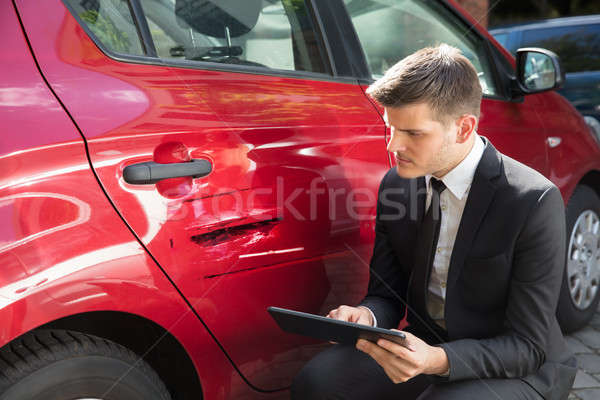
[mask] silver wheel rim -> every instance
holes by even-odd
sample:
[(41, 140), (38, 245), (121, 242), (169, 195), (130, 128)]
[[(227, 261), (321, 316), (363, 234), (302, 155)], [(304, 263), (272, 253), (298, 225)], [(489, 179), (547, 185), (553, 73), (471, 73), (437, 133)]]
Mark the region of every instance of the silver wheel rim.
[(600, 281), (600, 220), (598, 216), (594, 211), (586, 210), (580, 214), (576, 221), (572, 230), (568, 248), (568, 252), (567, 269), (569, 289), (572, 301), (577, 308), (582, 310), (588, 308), (596, 296)]

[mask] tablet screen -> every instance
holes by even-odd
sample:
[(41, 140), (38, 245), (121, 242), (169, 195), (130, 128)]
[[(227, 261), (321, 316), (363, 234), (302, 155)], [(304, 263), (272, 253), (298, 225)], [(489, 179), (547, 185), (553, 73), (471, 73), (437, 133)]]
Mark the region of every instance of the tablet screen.
[(383, 338), (399, 344), (404, 345), (405, 336), (403, 332), (397, 331), (333, 319), (328, 317), (282, 308), (270, 306), (267, 310), (277, 323), (281, 329), (287, 332), (294, 333), (319, 339), (354, 345), (359, 337), (375, 343), (379, 338)]

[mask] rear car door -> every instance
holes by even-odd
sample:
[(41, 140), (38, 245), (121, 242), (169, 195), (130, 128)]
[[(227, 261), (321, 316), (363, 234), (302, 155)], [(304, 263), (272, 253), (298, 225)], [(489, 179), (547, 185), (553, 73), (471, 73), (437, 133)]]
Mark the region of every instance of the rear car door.
[(90, 161), (98, 180), (128, 226), (184, 296), (243, 377), (258, 390), (273, 390), (285, 387), (305, 362), (326, 344), (281, 332), (265, 310), (271, 305), (324, 315), (339, 304), (356, 304), (365, 295), (368, 279), (368, 259), (372, 250), (373, 221), (378, 183), (389, 167), (381, 118), (354, 78), (342, 75), (331, 58), (334, 52), (321, 35), (320, 23), (308, 1), (272, 0), (216, 1), (138, 0), (51, 0), (39, 3), (15, 1), (41, 71), (85, 137)]

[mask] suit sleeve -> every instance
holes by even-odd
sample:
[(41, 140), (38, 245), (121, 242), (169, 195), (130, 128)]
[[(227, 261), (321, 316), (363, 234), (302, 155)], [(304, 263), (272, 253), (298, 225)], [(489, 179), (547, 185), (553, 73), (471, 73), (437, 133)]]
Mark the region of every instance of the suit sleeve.
[(495, 337), (483, 339), (463, 339), (440, 344), (445, 349), (450, 365), (449, 381), (483, 378), (509, 378), (522, 377), (537, 371), (545, 361), (546, 351), (550, 329), (555, 322), (555, 314), (565, 262), (566, 234), (564, 204), (559, 190), (553, 185), (545, 191), (537, 200), (516, 242), (505, 317), (505, 333)]
[(396, 255), (391, 246), (385, 224), (381, 219), (381, 214), (394, 212), (392, 207), (386, 207), (382, 193), (388, 173), (379, 185), (377, 204), (374, 247), (369, 267), (370, 268), (368, 288), (366, 297), (358, 304), (369, 308), (373, 312), (378, 327), (390, 329), (398, 326), (405, 313), (405, 302), (407, 289), (408, 277), (404, 274)]

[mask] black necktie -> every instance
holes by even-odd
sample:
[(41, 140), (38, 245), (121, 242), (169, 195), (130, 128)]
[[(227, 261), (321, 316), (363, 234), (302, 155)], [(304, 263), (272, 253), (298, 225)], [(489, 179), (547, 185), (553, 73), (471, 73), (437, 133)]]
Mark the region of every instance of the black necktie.
[(415, 255), (415, 262), (413, 268), (413, 272), (409, 290), (411, 294), (410, 298), (411, 302), (421, 318), (424, 318), (428, 325), (438, 327), (428, 315), (426, 303), (428, 292), (429, 277), (433, 263), (435, 252), (440, 230), (441, 220), (440, 195), (446, 188), (443, 182), (432, 177), (431, 182), (432, 192), (430, 205), (425, 214), (420, 226), (418, 243)]

